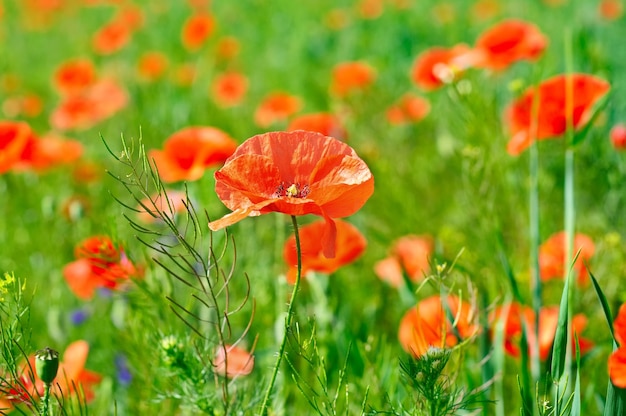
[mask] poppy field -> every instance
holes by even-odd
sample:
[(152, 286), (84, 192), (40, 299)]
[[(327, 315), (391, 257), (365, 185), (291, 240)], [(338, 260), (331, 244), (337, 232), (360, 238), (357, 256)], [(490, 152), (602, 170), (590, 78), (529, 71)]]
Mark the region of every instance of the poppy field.
[(0, 409), (0, 415), (98, 415), (608, 415), (626, 415), (626, 94), (625, 2), (618, 0), (342, 0), (338, 1), (0, 0)]

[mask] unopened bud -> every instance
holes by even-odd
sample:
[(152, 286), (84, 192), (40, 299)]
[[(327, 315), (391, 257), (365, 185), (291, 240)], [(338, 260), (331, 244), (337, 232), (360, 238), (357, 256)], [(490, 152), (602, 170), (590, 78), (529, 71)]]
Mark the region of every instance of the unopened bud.
[(40, 379), (46, 384), (51, 384), (56, 377), (59, 365), (59, 353), (48, 347), (37, 351), (35, 355), (36, 357), (36, 372)]

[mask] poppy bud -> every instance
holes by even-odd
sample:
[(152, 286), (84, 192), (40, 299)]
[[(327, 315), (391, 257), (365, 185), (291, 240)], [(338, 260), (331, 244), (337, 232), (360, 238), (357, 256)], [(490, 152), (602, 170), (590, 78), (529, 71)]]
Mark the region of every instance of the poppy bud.
[(36, 372), (40, 379), (46, 384), (51, 384), (56, 377), (59, 365), (59, 353), (49, 347), (45, 347), (45, 348), (36, 352)]

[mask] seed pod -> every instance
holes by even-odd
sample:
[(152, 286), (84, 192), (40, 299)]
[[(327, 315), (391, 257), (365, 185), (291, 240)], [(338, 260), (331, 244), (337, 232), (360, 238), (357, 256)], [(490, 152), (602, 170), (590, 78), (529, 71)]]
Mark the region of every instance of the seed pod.
[(45, 348), (37, 351), (35, 355), (36, 357), (36, 372), (40, 379), (46, 384), (51, 384), (56, 377), (59, 365), (59, 353), (49, 347), (45, 347)]

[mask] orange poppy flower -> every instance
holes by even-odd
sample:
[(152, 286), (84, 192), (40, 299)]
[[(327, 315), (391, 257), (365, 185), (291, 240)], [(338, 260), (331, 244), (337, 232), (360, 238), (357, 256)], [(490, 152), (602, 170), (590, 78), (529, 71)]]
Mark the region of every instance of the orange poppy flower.
[(335, 115), (329, 113), (321, 112), (319, 113), (304, 114), (294, 118), (289, 124), (287, 128), (288, 131), (303, 130), (319, 132), (324, 135), (336, 138), (344, 141), (347, 137), (347, 132)]
[(255, 216), (272, 212), (278, 212), (290, 215), (302, 215), (311, 214), (324, 217), (326, 225), (322, 241), (324, 257), (331, 258), (335, 255), (336, 229), (334, 218), (342, 218), (353, 214), (360, 209), (374, 191), (374, 179), (365, 162), (358, 157), (355, 151), (343, 142), (316, 132), (296, 131), (292, 132), (273, 132), (255, 136), (245, 141), (215, 174), (217, 196), (233, 212), (209, 224), (210, 229), (215, 231), (235, 223), (249, 216)]
[[(301, 244), (302, 266), (302, 276), (310, 271), (331, 274), (343, 266), (355, 261), (365, 250), (367, 243), (364, 237), (356, 227), (344, 221), (336, 220), (336, 252), (334, 258), (326, 258), (323, 253), (322, 240), (326, 227), (325, 221), (317, 221), (301, 227), (299, 231)], [(297, 276), (297, 265), (298, 261), (296, 248), (295, 235), (291, 235), (286, 241), (283, 252), (283, 256), (289, 267), (287, 274), (287, 279), (290, 284), (294, 284)]]
[[(514, 303), (512, 303), (503, 307), (499, 308), (491, 315), (490, 319), (494, 324), (499, 319), (505, 319), (504, 328), (504, 333), (505, 351), (510, 355), (514, 357), (520, 357), (519, 341), (523, 330), (523, 326), (526, 325), (528, 331), (527, 336), (529, 352), (532, 357), (536, 356), (535, 343), (535, 315), (532, 308)], [(546, 360), (551, 353), (558, 323), (559, 306), (548, 306), (540, 309), (539, 322), (539, 337), (538, 341), (539, 349), (539, 359)], [(581, 354), (585, 354), (592, 348), (593, 344), (591, 341), (581, 336), (587, 322), (587, 318), (582, 314), (576, 314), (572, 319), (571, 325), (574, 332), (578, 334), (579, 345)], [(572, 340), (573, 345), (575, 348), (575, 340)]]
[(34, 133), (28, 124), (24, 122), (8, 121), (0, 121), (0, 174), (9, 170), (20, 160), (22, 153), (30, 141), (35, 139)]
[(187, 127), (173, 134), (166, 140), (163, 150), (151, 150), (148, 154), (149, 158), (153, 159), (163, 182), (174, 182), (182, 180), (192, 181), (201, 178), (206, 168), (222, 163), (235, 151), (237, 144), (231, 137), (219, 129), (211, 127)]
[(364, 62), (357, 61), (355, 62), (346, 62), (336, 65), (333, 70), (331, 84), (330, 88), (331, 92), (339, 97), (343, 97), (353, 92), (363, 90), (372, 84), (376, 77), (376, 72), (370, 65)]
[(241, 47), (240, 43), (238, 39), (232, 36), (226, 36), (218, 40), (216, 48), (216, 53), (219, 58), (226, 60), (232, 59), (236, 57), (239, 53)]
[[(546, 281), (552, 279), (563, 279), (565, 272), (565, 265), (566, 235), (563, 231), (554, 234), (547, 239), (539, 248), (539, 263), (541, 280)], [(591, 238), (583, 234), (575, 234), (572, 259), (580, 249), (580, 253), (574, 265), (573, 270), (579, 284), (585, 284), (588, 280), (588, 273), (586, 269), (585, 263), (588, 263), (593, 256), (595, 251), (595, 246)]]
[[(89, 402), (95, 398), (93, 387), (101, 382), (102, 376), (85, 368), (89, 350), (88, 342), (80, 340), (72, 343), (67, 346), (60, 361), (56, 377), (52, 385), (51, 393), (60, 398), (80, 392), (81, 398)], [(45, 388), (44, 383), (36, 373), (36, 358), (33, 354), (20, 370), (20, 375), (19, 385), (11, 386), (1, 386), (3, 392), (8, 390), (9, 394), (5, 398), (0, 397), (0, 409), (10, 409), (13, 403), (30, 403), (29, 397), (43, 397)]]
[(266, 96), (256, 109), (254, 116), (255, 123), (262, 128), (266, 128), (275, 123), (285, 121), (291, 116), (300, 110), (302, 104), (300, 98), (281, 92), (276, 92)]
[[(140, 220), (147, 223), (155, 221), (159, 219), (157, 212), (152, 210), (154, 204), (160, 213), (162, 212), (171, 217), (175, 214), (187, 211), (187, 207), (185, 204), (187, 200), (187, 196), (184, 192), (173, 190), (167, 190), (167, 198), (163, 198), (162, 194), (153, 195), (151, 198), (145, 198), (141, 200), (142, 206), (139, 206), (137, 215)], [(143, 206), (149, 208), (147, 212)]]
[(215, 372), (220, 375), (229, 378), (233, 378), (237, 376), (244, 376), (249, 374), (252, 372), (254, 365), (254, 356), (240, 347), (228, 345), (217, 348), (213, 362), (215, 368)]
[[(444, 304), (440, 296), (436, 295), (419, 301), (416, 307), (411, 308), (404, 316), (400, 323), (398, 337), (401, 345), (404, 350), (415, 357), (419, 357), (427, 352), (430, 347), (443, 348), (456, 346), (459, 341), (457, 334), (463, 339), (473, 336), (479, 330), (475, 322), (474, 312), (470, 304), (462, 301), (454, 295), (449, 295), (446, 299), (447, 305)], [(453, 319), (453, 324), (448, 318), (447, 307)]]
[(619, 346), (620, 347), (611, 354), (608, 360), (608, 370), (611, 381), (617, 387), (622, 388), (626, 388), (626, 303), (621, 305), (618, 314), (613, 323), (614, 335)]
[(131, 28), (122, 20), (114, 19), (99, 29), (94, 35), (92, 39), (92, 48), (97, 54), (104, 55), (109, 55), (117, 52), (124, 48), (129, 42), (131, 38)]
[(157, 51), (153, 51), (151, 52), (145, 52), (139, 59), (137, 67), (139, 75), (142, 78), (149, 81), (154, 81), (162, 77), (168, 66), (168, 59), (166, 55)]
[(626, 150), (626, 124), (620, 123), (612, 127), (610, 131), (610, 139), (613, 146), (616, 150)]
[(475, 47), (478, 57), (475, 66), (496, 70), (501, 70), (505, 69), (515, 62), (522, 60), (528, 60), (533, 61), (538, 59), (546, 47), (547, 43), (547, 39), (539, 30), (535, 25), (521, 20), (513, 19), (508, 19), (497, 24), (481, 34), (476, 43)]
[(360, 0), (358, 4), (358, 11), (361, 17), (365, 19), (375, 19), (379, 18), (382, 14), (384, 9), (384, 5), (382, 0)]
[(96, 72), (93, 62), (87, 59), (75, 59), (63, 63), (55, 72), (53, 78), (53, 83), (56, 90), (62, 95), (71, 95), (81, 92), (96, 82)]
[(21, 116), (28, 117), (35, 117), (42, 113), (43, 107), (43, 103), (41, 97), (33, 93), (28, 93), (23, 95), (8, 98), (3, 102), (2, 109), (5, 115), (12, 118), (16, 118)]
[(470, 66), (472, 59), (467, 59), (471, 54), (471, 50), (467, 45), (459, 44), (450, 49), (441, 47), (433, 47), (423, 52), (416, 58), (411, 71), (411, 77), (414, 83), (420, 88), (425, 91), (430, 91), (441, 87), (446, 83), (450, 83), (461, 73)]
[[(559, 75), (542, 82), (537, 88), (531, 87), (519, 98), (506, 109), (505, 114), (506, 121), (513, 136), (506, 148), (511, 155), (518, 155), (532, 144), (532, 135), (531, 128), (536, 124), (535, 140), (547, 139), (562, 135), (566, 132), (567, 127), (570, 122), (575, 130), (588, 123), (594, 106), (610, 89), (610, 85), (605, 81), (592, 75), (577, 73), (569, 76)], [(573, 103), (566, 103), (568, 83), (571, 87)], [(536, 99), (537, 103), (537, 120), (533, 124), (533, 103)], [(572, 109), (571, 113), (567, 114), (568, 107)]]
[(400, 287), (403, 283), (403, 269), (406, 273), (410, 280), (415, 282), (421, 280), (430, 269), (429, 259), (433, 252), (433, 239), (427, 236), (408, 235), (399, 239), (394, 243), (390, 256), (376, 263), (374, 267), (374, 271), (378, 277), (395, 287)]
[(137, 269), (127, 257), (121, 246), (117, 247), (108, 236), (94, 236), (83, 241), (75, 250), (75, 256), (77, 260), (66, 265), (63, 270), (63, 275), (74, 294), (81, 299), (86, 300), (92, 299), (97, 288), (106, 288), (112, 290), (120, 289), (132, 277), (138, 277), (143, 273)]
[(86, 129), (112, 116), (127, 105), (128, 101), (128, 96), (125, 90), (115, 81), (111, 79), (104, 79), (99, 81), (85, 90), (80, 94), (67, 97), (62, 101), (52, 113), (50, 117), (50, 123), (57, 130)]
[(395, 125), (414, 122), (419, 122), (429, 114), (431, 106), (429, 101), (425, 98), (412, 94), (405, 94), (400, 100), (389, 108), (386, 113), (387, 119), (390, 123)]
[(181, 37), (183, 45), (188, 50), (193, 51), (198, 50), (212, 33), (215, 25), (213, 17), (211, 15), (203, 13), (197, 13), (186, 20), (183, 26)]
[(216, 76), (212, 83), (211, 92), (212, 97), (216, 104), (224, 108), (236, 106), (240, 104), (246, 95), (248, 88), (248, 80), (246, 76), (238, 72), (230, 71)]
[(606, 20), (611, 21), (619, 19), (623, 14), (623, 2), (620, 0), (601, 0), (599, 6), (599, 15)]
[(20, 161), (16, 167), (18, 169), (32, 169), (39, 172), (47, 170), (61, 164), (68, 164), (77, 160), (83, 154), (83, 146), (79, 141), (65, 139), (54, 135), (48, 135), (40, 138), (33, 137), (29, 140), (20, 157)]
[(113, 20), (121, 22), (128, 27), (130, 31), (135, 31), (139, 29), (143, 26), (145, 19), (144, 13), (142, 9), (136, 5), (128, 4), (124, 4), (118, 11)]

